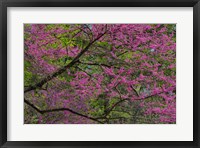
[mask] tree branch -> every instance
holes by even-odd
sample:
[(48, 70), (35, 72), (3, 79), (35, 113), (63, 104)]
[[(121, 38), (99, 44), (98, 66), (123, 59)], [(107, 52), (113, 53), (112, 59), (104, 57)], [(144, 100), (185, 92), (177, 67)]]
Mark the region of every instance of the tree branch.
[(128, 100), (129, 99), (125, 99), (121, 100), (116, 103), (112, 106), (108, 112), (108, 114), (119, 104), (123, 102)]
[(25, 99), (24, 98), (24, 102), (28, 105), (30, 106), (38, 112), (42, 114), (42, 111), (37, 107), (29, 101)]
[(121, 100), (117, 102), (108, 110), (106, 114), (102, 117), (97, 118), (97, 119), (101, 119), (106, 118), (113, 109), (119, 104), (123, 102), (128, 100), (129, 99), (124, 99), (122, 100)]
[(139, 94), (133, 86), (131, 85), (132, 90), (133, 90), (138, 97), (139, 97)]
[(104, 33), (99, 36), (94, 40), (87, 45), (72, 61), (70, 63), (63, 67), (59, 69), (55, 72), (54, 73), (49, 75), (42, 80), (38, 83), (25, 89), (24, 92), (24, 93), (28, 92), (32, 90), (34, 90), (39, 87), (41, 87), (46, 83), (51, 80), (55, 77), (56, 77), (64, 72), (65, 72), (66, 69), (73, 66), (84, 53), (88, 50), (91, 45), (99, 39), (105, 34), (106, 34), (106, 30)]
[(154, 96), (156, 96), (160, 94), (165, 93), (165, 91), (160, 91), (162, 92), (159, 92), (155, 94), (150, 95), (143, 98), (138, 98), (133, 100), (144, 100), (150, 98)]
[(65, 111), (69, 111), (69, 112), (82, 117), (95, 121), (102, 124), (104, 123), (100, 121), (95, 118), (85, 115), (82, 114), (68, 108), (61, 108), (53, 109), (45, 110), (41, 110), (29, 101), (25, 99), (24, 98), (24, 102), (28, 105), (30, 106), (38, 112), (42, 114), (48, 113), (51, 112)]

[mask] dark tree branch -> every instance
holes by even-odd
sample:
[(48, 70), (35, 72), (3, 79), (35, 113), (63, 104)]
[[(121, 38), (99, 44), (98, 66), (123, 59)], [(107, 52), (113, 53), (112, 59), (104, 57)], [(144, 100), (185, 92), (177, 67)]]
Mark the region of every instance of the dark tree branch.
[(123, 102), (128, 100), (129, 99), (124, 99), (122, 100), (121, 100), (117, 102), (109, 109), (108, 114), (118, 105)]
[(45, 110), (41, 110), (29, 101), (25, 99), (24, 98), (24, 102), (28, 105), (30, 106), (38, 112), (42, 114), (53, 112), (64, 111), (69, 111), (69, 112), (82, 117), (95, 121), (102, 124), (104, 123), (100, 121), (95, 118), (85, 115), (82, 114), (72, 110), (68, 108), (61, 108), (53, 109)]
[(132, 90), (133, 90), (138, 97), (139, 97), (139, 94), (133, 86), (131, 85)]
[(105, 117), (100, 117), (96, 119), (99, 119), (106, 118), (115, 107), (121, 103), (128, 100), (129, 99), (125, 99), (121, 100), (115, 103), (107, 112), (104, 116)]
[(89, 29), (92, 34), (92, 31), (87, 24), (84, 25), (88, 28), (86, 29)]
[(38, 112), (42, 114), (42, 111), (37, 107), (29, 101), (25, 99), (24, 98), (24, 102), (28, 105), (30, 106)]
[(117, 83), (115, 87), (114, 87), (118, 93), (120, 97), (121, 100), (122, 98), (122, 96), (120, 92), (117, 87), (118, 87), (119, 83)]
[(128, 52), (129, 51), (124, 51), (126, 52), (123, 52), (117, 55), (117, 57), (118, 57)]
[[(114, 104), (107, 112), (107, 113), (104, 117), (100, 118), (102, 117), (98, 118), (97, 119), (107, 118), (105, 117), (108, 116), (111, 111), (112, 113), (112, 111), (116, 106), (125, 101), (126, 101), (130, 100), (128, 98), (126, 99), (122, 99)], [(164, 91), (160, 92), (159, 93), (147, 96), (144, 98), (139, 98), (134, 100), (140, 100), (140, 101), (150, 98), (154, 96), (156, 96), (165, 92), (162, 92)], [(117, 92), (121, 95), (119, 91)]]
[[(162, 92), (158, 92), (158, 93), (147, 96), (144, 98), (138, 98), (134, 100), (144, 100), (158, 95), (163, 93), (167, 93), (164, 91), (160, 91)], [(175, 87), (174, 90), (176, 89)]]
[(86, 71), (82, 69), (78, 66), (76, 66), (77, 68), (85, 73), (91, 78), (93, 76), (90, 74)]
[(91, 45), (99, 39), (105, 34), (106, 34), (106, 32), (104, 33), (99, 36), (94, 40), (87, 45), (72, 61), (70, 63), (63, 67), (59, 69), (55, 72), (54, 73), (49, 75), (42, 80), (38, 83), (25, 89), (24, 92), (24, 93), (28, 92), (32, 90), (36, 90), (34, 89), (42, 87), (45, 83), (46, 83), (51, 80), (55, 77), (56, 77), (66, 71), (66, 69), (73, 66), (79, 59), (89, 48)]
[(88, 30), (88, 26), (84, 25), (81, 25), (81, 27), (76, 27), (80, 30), (82, 31), (80, 32), (83, 32), (87, 35), (90, 40), (92, 40), (92, 37), (90, 37), (90, 33), (93, 37), (92, 31), (90, 29), (89, 31), (91, 32), (88, 32), (84, 29), (87, 28)]

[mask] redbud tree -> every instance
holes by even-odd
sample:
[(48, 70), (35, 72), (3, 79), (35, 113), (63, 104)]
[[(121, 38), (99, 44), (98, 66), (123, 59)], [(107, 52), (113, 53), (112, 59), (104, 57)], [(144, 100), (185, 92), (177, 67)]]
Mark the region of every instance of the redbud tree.
[(176, 25), (172, 24), (24, 24), (24, 91), (25, 115), (24, 122), (30, 124), (129, 124), (171, 124), (176, 123)]

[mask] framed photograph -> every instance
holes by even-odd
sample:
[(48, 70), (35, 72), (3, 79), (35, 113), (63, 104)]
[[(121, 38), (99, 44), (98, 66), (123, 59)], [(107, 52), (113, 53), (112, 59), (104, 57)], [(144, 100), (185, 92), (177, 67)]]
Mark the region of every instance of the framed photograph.
[(161, 1), (155, 0), (116, 0), (100, 1), (84, 0), (43, 0), (39, 1), (35, 0), (5, 0), (0, 3), (1, 8), (0, 69), (0, 96), (0, 118), (0, 141), (1, 148), (19, 147), (116, 147), (195, 147), (200, 147), (199, 126), (200, 112), (199, 91), (200, 31), (200, 2), (196, 0), (165, 0)]

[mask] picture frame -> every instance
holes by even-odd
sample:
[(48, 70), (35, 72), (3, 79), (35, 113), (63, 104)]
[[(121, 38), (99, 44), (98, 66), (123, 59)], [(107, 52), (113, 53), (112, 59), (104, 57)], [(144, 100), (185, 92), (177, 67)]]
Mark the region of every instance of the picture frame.
[[(89, 0), (30, 0), (26, 1), (22, 0), (3, 0), (0, 4), (0, 21), (1, 19), (0, 28), (1, 35), (0, 38), (0, 74), (0, 103), (1, 107), (0, 112), (0, 144), (2, 148), (17, 147), (15, 148), (22, 147), (73, 147), (136, 147), (140, 147), (144, 148), (151, 147), (186, 147), (190, 148), (195, 147), (200, 147), (200, 127), (200, 104), (199, 97), (200, 99), (199, 89), (200, 81), (199, 77), (200, 73), (200, 57), (200, 20), (200, 4), (199, 0), (161, 0), (124, 0), (126, 1), (118, 0), (107, 0), (109, 1), (99, 0), (95, 1)], [(7, 57), (7, 7), (70, 7), (116, 7), (120, 9), (120, 7), (193, 7), (193, 141), (8, 141), (7, 138), (7, 96), (8, 98), (7, 89), (7, 68), (8, 70), (7, 61), (9, 60)]]

